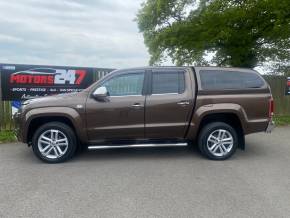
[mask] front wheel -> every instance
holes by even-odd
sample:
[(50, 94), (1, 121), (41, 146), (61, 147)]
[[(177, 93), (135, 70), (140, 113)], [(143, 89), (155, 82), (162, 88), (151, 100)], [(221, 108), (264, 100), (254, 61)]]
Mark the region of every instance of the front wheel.
[(71, 158), (74, 154), (77, 146), (76, 139), (75, 135), (72, 129), (67, 125), (63, 123), (57, 122), (51, 122), (46, 124), (45, 124), (38, 128), (33, 136), (32, 141), (32, 147), (35, 154), (38, 158), (45, 162), (50, 163), (58, 163), (63, 162)]
[(238, 146), (238, 138), (236, 130), (231, 126), (225, 123), (221, 122), (215, 122), (207, 124), (203, 127), (199, 135), (198, 145), (200, 150), (203, 155), (210, 159), (217, 160), (223, 160), (227, 159), (232, 156), (235, 152)]

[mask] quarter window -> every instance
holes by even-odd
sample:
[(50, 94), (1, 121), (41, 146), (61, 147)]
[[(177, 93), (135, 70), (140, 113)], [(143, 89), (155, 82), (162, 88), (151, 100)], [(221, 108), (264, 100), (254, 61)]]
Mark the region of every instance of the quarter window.
[(260, 77), (260, 76), (254, 73), (248, 72), (240, 72), (216, 70), (201, 70), (200, 73), (201, 85), (203, 89), (210, 90), (232, 89), (242, 89), (255, 88), (259, 88), (263, 87), (264, 83), (264, 82)]
[(164, 71), (162, 72), (153, 72), (152, 81), (152, 94), (157, 94), (176, 93), (183, 93), (185, 89), (185, 83), (184, 72), (182, 71)]
[(110, 96), (117, 96), (136, 95), (142, 95), (143, 84), (144, 78), (144, 73), (129, 73), (131, 74), (126, 74), (118, 76), (116, 76), (103, 83), (104, 84), (101, 85), (106, 87), (108, 91)]

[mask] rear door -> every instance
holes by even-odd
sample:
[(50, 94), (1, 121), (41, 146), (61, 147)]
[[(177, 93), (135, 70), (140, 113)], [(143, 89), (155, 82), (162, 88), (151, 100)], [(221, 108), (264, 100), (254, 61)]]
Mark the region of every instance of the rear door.
[(189, 118), (194, 104), (194, 91), (193, 83), (191, 80), (190, 71), (182, 69), (174, 69), (170, 68), (168, 69), (160, 69), (152, 70), (149, 77), (149, 92), (146, 98), (145, 121), (145, 138), (154, 139), (158, 138), (162, 139), (183, 138), (189, 122)]

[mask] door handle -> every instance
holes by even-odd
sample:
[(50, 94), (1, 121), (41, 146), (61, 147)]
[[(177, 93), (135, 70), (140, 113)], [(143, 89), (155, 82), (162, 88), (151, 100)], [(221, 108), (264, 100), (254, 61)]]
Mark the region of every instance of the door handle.
[(181, 101), (176, 104), (180, 105), (185, 106), (190, 104), (190, 102), (188, 101)]
[(135, 103), (132, 105), (130, 106), (134, 108), (140, 108), (144, 106), (139, 103)]

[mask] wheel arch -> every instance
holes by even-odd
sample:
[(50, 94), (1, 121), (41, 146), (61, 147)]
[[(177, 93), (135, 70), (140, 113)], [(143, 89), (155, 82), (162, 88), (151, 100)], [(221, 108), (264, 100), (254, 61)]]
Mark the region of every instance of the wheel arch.
[(243, 109), (240, 105), (234, 104), (214, 104), (212, 105), (206, 105), (199, 108), (194, 114), (193, 118), (191, 122), (191, 127), (189, 131), (189, 138), (193, 139), (197, 138), (202, 128), (209, 123), (214, 122), (223, 122), (228, 124), (232, 126), (236, 129), (239, 139), (239, 148), (245, 150), (245, 134), (246, 128), (245, 124), (247, 119), (245, 113)]
[(25, 126), (26, 131), (25, 136), (26, 140), (25, 140), (29, 145), (31, 142), (33, 134), (37, 128), (46, 123), (51, 122), (59, 122), (64, 123), (72, 128), (76, 135), (78, 140), (83, 141), (86, 139), (86, 135), (84, 131), (84, 124), (78, 112), (73, 109), (69, 108), (57, 108), (43, 109), (39, 108), (41, 109), (34, 109), (28, 112), (25, 117), (26, 121), (26, 128)]
[(245, 149), (245, 145), (244, 132), (241, 122), (237, 114), (233, 113), (212, 113), (214, 114), (209, 114), (203, 117), (203, 118), (201, 121), (199, 130), (197, 135), (199, 135), (199, 134), (203, 127), (210, 123), (215, 122), (223, 122), (231, 126), (237, 131), (239, 143), (239, 148), (243, 149), (244, 150)]

